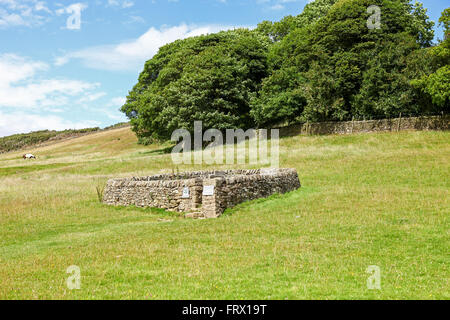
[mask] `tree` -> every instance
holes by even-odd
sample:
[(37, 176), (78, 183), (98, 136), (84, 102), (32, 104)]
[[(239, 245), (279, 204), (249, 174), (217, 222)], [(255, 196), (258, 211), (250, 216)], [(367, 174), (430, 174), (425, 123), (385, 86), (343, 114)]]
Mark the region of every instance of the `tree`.
[[(429, 46), (433, 37), (433, 23), (429, 21), (425, 10), (419, 2), (412, 6), (408, 0), (340, 0), (333, 5), (329, 2), (329, 9), (319, 11), (327, 13), (319, 19), (310, 19), (314, 22), (293, 30), (272, 46), (268, 55), (270, 72), (269, 78), (264, 80), (262, 89), (257, 97), (251, 101), (252, 113), (258, 125), (262, 126), (301, 121), (347, 120), (353, 117), (389, 117), (400, 112), (411, 113), (422, 112), (417, 103), (420, 99), (410, 84), (412, 70), (408, 70), (408, 57), (416, 51)], [(377, 29), (368, 29), (367, 22), (371, 14), (367, 10), (370, 5), (377, 5), (381, 10), (381, 27)]]
[(163, 47), (156, 56), (147, 62), (137, 84), (129, 94), (127, 103), (121, 108), (131, 120), (133, 129), (143, 143), (156, 139), (161, 140), (170, 139), (172, 132), (176, 129), (187, 129), (193, 132), (194, 121), (203, 121), (204, 129), (249, 128), (253, 126), (249, 105), (250, 97), (259, 90), (261, 81), (267, 74), (266, 58), (269, 40), (258, 32), (241, 29), (192, 38), (176, 42)]
[[(203, 129), (215, 128), (222, 130), (230, 128), (270, 127), (302, 121), (348, 120), (352, 118), (375, 118), (396, 116), (400, 113), (417, 115), (446, 110), (449, 104), (449, 42), (447, 38), (435, 47), (430, 47), (433, 36), (433, 25), (421, 3), (407, 0), (316, 0), (306, 5), (303, 12), (297, 16), (288, 16), (275, 23), (264, 21), (253, 31), (240, 29), (181, 40), (162, 47), (154, 57), (145, 63), (145, 67), (122, 109), (131, 120), (132, 127), (142, 143), (169, 139), (174, 129), (188, 129), (192, 134), (194, 121), (203, 121)], [(368, 24), (374, 12), (367, 9), (375, 4), (380, 9), (381, 24), (373, 28)], [(440, 20), (448, 35), (450, 9), (446, 9)]]
[(307, 3), (303, 11), (303, 12), (296, 16), (286, 16), (280, 21), (273, 23), (269, 21), (264, 21), (258, 25), (257, 31), (258, 31), (270, 37), (275, 42), (281, 41), (284, 37), (288, 35), (294, 30), (314, 23), (327, 14), (332, 5), (334, 5), (338, 0), (317, 0)]
[(295, 17), (289, 16), (278, 22), (273, 24), (266, 22), (259, 25), (257, 30), (269, 36), (275, 43), (271, 45), (268, 55), (269, 77), (264, 79), (261, 90), (251, 99), (251, 114), (258, 126), (271, 126), (283, 123), (293, 122), (300, 117), (307, 102), (307, 97), (304, 87), (306, 79), (304, 73), (307, 69), (307, 64), (309, 60), (310, 33), (313, 32), (312, 26), (325, 16), (330, 9), (339, 0), (317, 0), (307, 4), (301, 14)]
[(444, 40), (437, 46), (428, 51), (426, 58), (434, 67), (434, 72), (423, 74), (421, 78), (411, 81), (412, 85), (431, 99), (433, 104), (436, 106), (433, 111), (442, 111), (446, 112), (450, 111), (450, 39), (448, 36), (450, 29), (450, 8), (446, 8), (442, 13), (439, 23), (444, 26)]

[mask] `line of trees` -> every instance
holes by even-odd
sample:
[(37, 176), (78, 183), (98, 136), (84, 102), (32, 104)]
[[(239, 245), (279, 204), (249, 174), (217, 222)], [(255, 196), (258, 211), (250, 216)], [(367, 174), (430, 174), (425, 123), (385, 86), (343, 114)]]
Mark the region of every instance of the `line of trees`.
[[(203, 121), (204, 129), (264, 128), (304, 121), (347, 120), (355, 117), (365, 119), (396, 116), (400, 113), (417, 115), (433, 113), (448, 112), (450, 104), (450, 51), (448, 38), (433, 46), (434, 26), (422, 4), (417, 2), (413, 4), (408, 0), (315, 0), (307, 5), (299, 16), (289, 16), (278, 22), (263, 21), (255, 30), (239, 29), (176, 41), (161, 48), (157, 54), (147, 62), (137, 84), (130, 92), (122, 111), (130, 118), (132, 127), (142, 143), (170, 139), (172, 132), (177, 129), (193, 130), (194, 121)], [(367, 25), (370, 14), (366, 8), (376, 4), (381, 10), (381, 28), (370, 29)], [(446, 9), (439, 20), (448, 35), (450, 9)]]

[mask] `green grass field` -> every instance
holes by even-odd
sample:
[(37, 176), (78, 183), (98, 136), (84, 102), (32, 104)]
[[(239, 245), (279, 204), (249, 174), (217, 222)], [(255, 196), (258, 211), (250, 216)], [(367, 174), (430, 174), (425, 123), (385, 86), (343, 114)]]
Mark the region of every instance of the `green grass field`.
[[(38, 155), (38, 161), (23, 161), (21, 152), (0, 155), (0, 299), (342, 299), (449, 299), (449, 242), (450, 132), (408, 132), (284, 138), (281, 142), (281, 166), (297, 168), (303, 187), (298, 191), (242, 204), (228, 211), (218, 220), (185, 220), (182, 215), (151, 209), (107, 207), (98, 201), (96, 187), (103, 185), (108, 178), (155, 174), (172, 170), (170, 155), (161, 151), (168, 146), (139, 146), (129, 127), (95, 134), (28, 151)], [(366, 270), (371, 264), (381, 267), (381, 290), (368, 290)], [(72, 265), (81, 267), (81, 290), (68, 290), (66, 269)], [(208, 167), (183, 167), (179, 170), (204, 169)]]

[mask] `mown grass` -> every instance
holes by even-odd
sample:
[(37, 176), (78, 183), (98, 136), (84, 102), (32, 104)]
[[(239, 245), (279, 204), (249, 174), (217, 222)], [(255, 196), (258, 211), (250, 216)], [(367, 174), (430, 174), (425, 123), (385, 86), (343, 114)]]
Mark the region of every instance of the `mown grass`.
[[(0, 154), (0, 299), (333, 299), (449, 299), (449, 176), (450, 136), (448, 132), (411, 132), (284, 138), (281, 142), (281, 166), (297, 168), (303, 186), (299, 191), (245, 203), (227, 211), (221, 218), (214, 220), (189, 220), (180, 215), (156, 209), (109, 207), (98, 202), (96, 187), (110, 177), (156, 174), (173, 170), (170, 154), (162, 152), (167, 146), (139, 146), (130, 130), (126, 128), (91, 135), (34, 150), (39, 160), (26, 163), (19, 153)], [(368, 290), (366, 269), (370, 264), (381, 267), (382, 290)], [(72, 265), (81, 267), (82, 290), (68, 290), (66, 269)], [(202, 169), (208, 168), (181, 166), (179, 170)]]

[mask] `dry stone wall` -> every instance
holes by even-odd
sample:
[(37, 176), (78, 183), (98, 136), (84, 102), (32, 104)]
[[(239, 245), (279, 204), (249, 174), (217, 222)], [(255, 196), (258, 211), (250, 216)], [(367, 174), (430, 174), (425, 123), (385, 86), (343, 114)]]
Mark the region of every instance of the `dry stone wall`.
[(123, 206), (154, 207), (179, 212), (185, 212), (187, 217), (200, 218), (215, 218), (220, 216), (226, 209), (246, 201), (267, 197), (276, 193), (286, 193), (300, 188), (300, 183), (296, 169), (259, 169), (253, 170), (203, 171), (177, 174), (125, 179), (115, 179), (108, 181), (104, 194), (104, 203), (111, 205)]
[(442, 116), (418, 117), (401, 118), (359, 121), (323, 122), (298, 124), (280, 128), (280, 136), (294, 136), (302, 134), (317, 135), (340, 134), (362, 133), (375, 132), (392, 132), (408, 130), (424, 131), (433, 130), (449, 130), (450, 126), (450, 118), (447, 114)]

